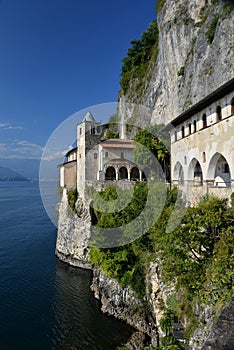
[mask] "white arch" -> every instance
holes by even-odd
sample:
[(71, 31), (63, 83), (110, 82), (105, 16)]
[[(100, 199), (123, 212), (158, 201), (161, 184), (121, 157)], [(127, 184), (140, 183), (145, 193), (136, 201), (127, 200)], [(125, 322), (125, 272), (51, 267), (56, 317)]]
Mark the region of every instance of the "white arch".
[(175, 165), (173, 173), (173, 180), (178, 181), (180, 181), (182, 184), (184, 181), (184, 172), (182, 164), (178, 161), (177, 162)]
[(201, 165), (199, 161), (195, 158), (193, 158), (190, 163), (188, 169), (188, 180), (190, 180), (194, 181), (194, 184), (199, 185), (203, 185), (203, 173)]
[(230, 167), (226, 159), (221, 153), (217, 152), (213, 156), (210, 161), (208, 169), (208, 178), (212, 180), (214, 180), (214, 182), (216, 186), (225, 187), (230, 187), (231, 183), (231, 178)]

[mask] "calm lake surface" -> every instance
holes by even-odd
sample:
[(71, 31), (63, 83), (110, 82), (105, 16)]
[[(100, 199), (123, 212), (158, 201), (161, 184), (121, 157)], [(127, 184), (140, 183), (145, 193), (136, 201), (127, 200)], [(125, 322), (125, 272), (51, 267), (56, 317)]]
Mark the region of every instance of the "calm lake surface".
[(22, 182), (0, 182), (0, 350), (58, 350), (113, 350), (127, 339), (131, 333), (131, 329), (122, 323), (101, 313), (99, 303), (94, 297), (90, 290), (91, 272), (71, 267), (58, 261), (54, 256), (56, 236), (56, 229), (47, 216), (40, 198), (38, 183)]

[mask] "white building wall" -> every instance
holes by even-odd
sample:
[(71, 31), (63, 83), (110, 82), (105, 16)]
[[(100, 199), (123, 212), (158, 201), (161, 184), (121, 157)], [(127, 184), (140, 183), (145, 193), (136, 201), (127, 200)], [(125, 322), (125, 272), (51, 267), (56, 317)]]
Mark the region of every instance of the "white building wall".
[[(234, 115), (231, 115), (231, 100), (234, 95), (234, 93), (230, 93), (223, 98), (215, 102), (190, 118), (171, 131), (171, 171), (172, 181), (176, 182), (174, 171), (176, 163), (180, 162), (182, 166), (184, 174), (184, 180), (188, 183), (192, 178), (190, 169), (192, 161), (195, 157), (199, 162), (202, 170), (204, 182), (214, 180), (214, 169), (212, 170), (211, 164), (213, 164), (215, 158), (212, 158), (218, 153), (222, 155), (226, 160), (229, 166), (231, 177), (232, 186), (234, 187)], [(222, 111), (222, 120), (217, 122), (216, 107), (221, 105)], [(202, 116), (205, 112), (207, 116), (207, 127), (203, 128)], [(196, 120), (197, 130), (195, 133), (193, 125), (195, 119)], [(182, 125), (184, 128), (185, 137), (182, 139)], [(189, 123), (191, 123), (191, 134), (189, 134)], [(227, 175), (223, 174), (223, 178), (227, 180)], [(201, 193), (205, 195), (205, 187)], [(175, 138), (175, 132), (177, 133)]]
[(64, 179), (64, 166), (61, 166), (60, 169), (60, 186), (63, 187), (64, 187), (65, 184)]

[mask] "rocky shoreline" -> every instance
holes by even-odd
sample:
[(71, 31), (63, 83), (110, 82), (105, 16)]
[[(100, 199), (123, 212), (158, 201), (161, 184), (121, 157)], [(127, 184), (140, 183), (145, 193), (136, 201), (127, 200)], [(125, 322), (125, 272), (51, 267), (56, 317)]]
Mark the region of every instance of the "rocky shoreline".
[[(160, 328), (160, 320), (163, 315), (163, 304), (165, 308), (167, 298), (173, 291), (173, 286), (166, 286), (160, 278), (160, 267), (156, 262), (150, 264), (146, 279), (146, 293), (144, 301), (140, 301), (133, 290), (129, 287), (122, 288), (116, 280), (106, 277), (102, 270), (94, 268), (90, 263), (88, 259), (88, 242), (90, 235), (91, 218), (80, 197), (76, 203), (76, 213), (71, 210), (68, 201), (66, 191), (64, 191), (61, 202), (58, 206), (58, 214), (59, 214), (57, 239), (55, 253), (58, 259), (75, 267), (93, 270), (93, 275), (92, 282), (90, 287), (94, 294), (95, 298), (99, 299), (101, 303), (101, 310), (105, 313), (127, 323), (136, 330), (128, 341), (126, 345), (130, 350), (142, 350), (145, 346), (154, 347), (159, 346), (159, 340), (165, 335)], [(205, 326), (202, 328), (196, 329), (193, 335), (189, 340), (188, 349), (193, 350), (230, 350), (234, 349), (234, 299), (221, 310), (218, 320), (215, 321), (215, 314), (213, 308), (203, 305), (197, 305), (197, 313), (200, 320)]]

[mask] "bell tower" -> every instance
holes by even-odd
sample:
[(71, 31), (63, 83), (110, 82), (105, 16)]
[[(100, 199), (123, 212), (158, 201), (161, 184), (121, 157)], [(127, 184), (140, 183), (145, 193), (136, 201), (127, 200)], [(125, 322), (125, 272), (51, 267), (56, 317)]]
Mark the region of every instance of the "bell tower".
[(87, 183), (91, 183), (97, 179), (98, 163), (98, 143), (100, 142), (101, 134), (101, 122), (96, 122), (91, 112), (88, 112), (85, 116), (81, 123), (77, 125), (77, 189), (81, 197), (84, 198), (85, 185), (87, 181)]

